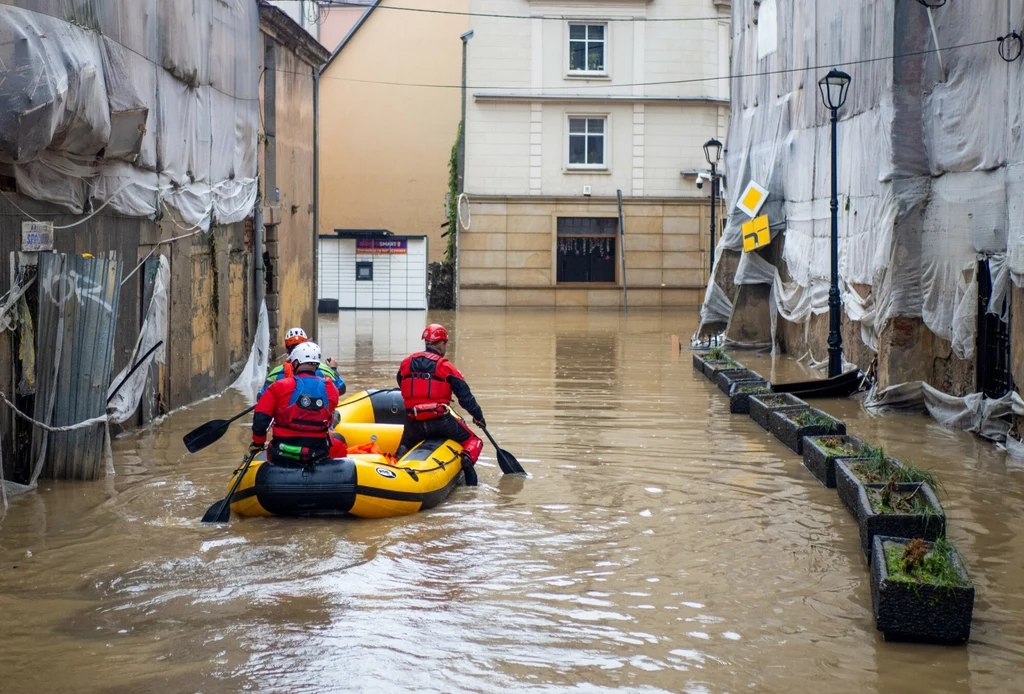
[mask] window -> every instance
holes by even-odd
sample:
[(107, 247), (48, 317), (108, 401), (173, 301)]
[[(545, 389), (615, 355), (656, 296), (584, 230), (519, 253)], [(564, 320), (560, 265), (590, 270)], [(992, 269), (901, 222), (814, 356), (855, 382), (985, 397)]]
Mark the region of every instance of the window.
[(557, 281), (565, 283), (593, 283), (598, 282), (615, 283), (617, 218), (593, 218), (559, 217), (557, 221)]
[(356, 261), (356, 281), (373, 281), (373, 261)]
[(569, 23), (569, 73), (606, 73), (606, 68), (606, 24), (581, 24)]
[(603, 117), (569, 117), (569, 134), (568, 138), (569, 150), (568, 165), (573, 168), (605, 168), (605, 144), (607, 119)]

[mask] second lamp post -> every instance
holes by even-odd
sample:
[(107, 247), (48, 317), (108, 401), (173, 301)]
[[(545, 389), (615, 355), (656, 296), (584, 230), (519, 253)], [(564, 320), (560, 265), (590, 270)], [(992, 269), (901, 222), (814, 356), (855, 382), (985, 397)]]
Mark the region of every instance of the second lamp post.
[(721, 142), (713, 138), (705, 143), (703, 147), (706, 159), (711, 169), (711, 214), (710, 233), (711, 237), (710, 252), (710, 266), (709, 276), (713, 277), (715, 254), (716, 230), (716, 208), (718, 193), (718, 183), (717, 166), (719, 162), (723, 146)]
[(841, 302), (838, 284), (838, 200), (837, 177), (837, 131), (838, 111), (845, 102), (851, 77), (847, 73), (834, 69), (819, 81), (819, 88), (824, 105), (831, 111), (831, 197), (830, 201), (831, 219), (831, 275), (829, 295), (830, 329), (828, 339), (829, 351), (828, 374), (829, 378), (841, 375), (842, 369)]

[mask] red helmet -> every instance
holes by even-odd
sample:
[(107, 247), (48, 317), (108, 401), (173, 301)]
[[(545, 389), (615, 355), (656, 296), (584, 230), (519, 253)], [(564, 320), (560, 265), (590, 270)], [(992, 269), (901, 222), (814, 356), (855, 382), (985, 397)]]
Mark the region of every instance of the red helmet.
[(429, 324), (424, 330), (421, 337), (424, 341), (429, 343), (436, 342), (448, 342), (448, 334), (444, 326), (437, 324)]

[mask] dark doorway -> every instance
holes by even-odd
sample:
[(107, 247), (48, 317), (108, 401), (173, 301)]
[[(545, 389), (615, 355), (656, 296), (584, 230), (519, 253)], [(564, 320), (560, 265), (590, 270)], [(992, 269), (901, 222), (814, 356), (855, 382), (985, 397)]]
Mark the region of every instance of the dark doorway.
[(978, 262), (978, 314), (976, 384), (977, 390), (992, 398), (1002, 397), (1013, 388), (1011, 369), (1010, 338), (1010, 322), (1009, 308), (1006, 304), (1009, 298), (1004, 298), (1002, 306), (992, 308), (1006, 314), (1007, 320), (1003, 321), (998, 314), (987, 312), (993, 291), (992, 280), (988, 259)]

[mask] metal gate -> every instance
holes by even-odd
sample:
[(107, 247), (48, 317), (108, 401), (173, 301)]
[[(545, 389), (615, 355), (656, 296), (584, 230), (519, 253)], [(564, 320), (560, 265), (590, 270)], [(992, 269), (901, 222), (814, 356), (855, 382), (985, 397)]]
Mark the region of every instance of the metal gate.
[[(75, 255), (40, 253), (39, 258), (38, 282), (39, 309), (36, 329), (37, 345), (37, 384), (34, 419), (55, 426), (75, 424), (104, 414), (109, 380), (120, 288), (121, 261), (87, 258)], [(33, 465), (41, 458), (45, 461), (41, 476), (46, 478), (92, 480), (99, 476), (105, 426), (97, 424), (80, 430), (50, 433), (38, 428), (33, 433)]]
[(976, 389), (991, 398), (1001, 397), (1010, 391), (1013, 387), (1011, 368), (1010, 337), (1011, 331), (1009, 322), (1012, 318), (1007, 311), (1007, 322), (1002, 321), (998, 315), (987, 312), (992, 294), (992, 283), (988, 259), (979, 261), (978, 270), (978, 313), (977, 340)]

